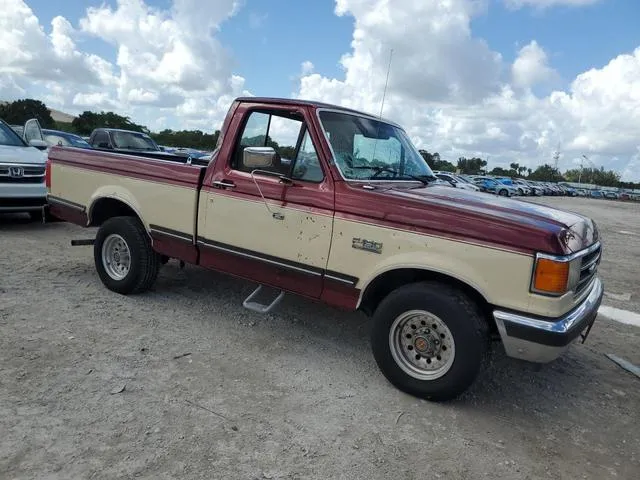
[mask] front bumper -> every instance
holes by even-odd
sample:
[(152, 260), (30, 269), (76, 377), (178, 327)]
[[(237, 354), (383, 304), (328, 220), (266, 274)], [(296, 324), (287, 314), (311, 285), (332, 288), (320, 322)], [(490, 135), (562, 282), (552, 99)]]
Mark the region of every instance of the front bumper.
[(0, 212), (6, 213), (11, 212), (25, 212), (42, 210), (43, 207), (47, 205), (47, 190), (43, 178), (42, 182), (26, 183), (0, 183)]
[(546, 363), (558, 358), (585, 329), (589, 329), (595, 320), (603, 297), (603, 286), (601, 280), (596, 277), (589, 293), (583, 302), (563, 316), (557, 319), (548, 319), (500, 310), (494, 310), (493, 315), (507, 355), (511, 357), (538, 363)]

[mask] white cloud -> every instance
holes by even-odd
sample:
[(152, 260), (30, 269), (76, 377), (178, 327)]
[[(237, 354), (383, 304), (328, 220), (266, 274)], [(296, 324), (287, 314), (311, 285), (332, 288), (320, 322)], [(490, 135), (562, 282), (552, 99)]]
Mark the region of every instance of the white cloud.
[(640, 179), (640, 171), (627, 168), (637, 158), (640, 141), (636, 126), (640, 123), (640, 48), (630, 54), (619, 55), (608, 64), (578, 75), (566, 91), (555, 91), (545, 97), (536, 96), (531, 87), (558, 78), (545, 53), (535, 40), (522, 48), (513, 64), (509, 66), (483, 42), (472, 37), (470, 24), (473, 16), (482, 12), (474, 0), (407, 0), (391, 9), (389, 0), (336, 0), (336, 15), (353, 15), (355, 23), (351, 48), (341, 59), (345, 72), (343, 78), (330, 78), (315, 72), (302, 77), (295, 96), (320, 100), (379, 113), (390, 48), (394, 49), (384, 115), (403, 124), (418, 147), (440, 152), (443, 158), (453, 161), (464, 155), (490, 156), (492, 167), (517, 162), (533, 168), (545, 162), (552, 162), (553, 153), (560, 143), (562, 169), (572, 168), (571, 159), (587, 153), (595, 164), (623, 171), (628, 178)]
[[(152, 7), (142, 0), (117, 0), (114, 7), (104, 3), (98, 7), (89, 7), (75, 28), (67, 19), (59, 16), (53, 19), (48, 35), (32, 11), (23, 0), (0, 0), (0, 97), (9, 99), (34, 91), (50, 99), (53, 107), (76, 112), (83, 108), (108, 108), (133, 118), (140, 123), (150, 123), (158, 117), (149, 111), (148, 107), (175, 109), (179, 106), (188, 111), (193, 102), (203, 101), (199, 122), (210, 130), (222, 121), (224, 113), (218, 108), (206, 108), (222, 97), (227, 102), (234, 96), (244, 93), (244, 79), (231, 73), (232, 57), (214, 36), (222, 23), (238, 11), (240, 0), (220, 0), (205, 3), (194, 0), (173, 0), (171, 7), (165, 10)], [(80, 50), (74, 40), (79, 38), (90, 41), (93, 37), (104, 41), (115, 50), (115, 62)], [(55, 94), (51, 93), (52, 83), (64, 87)], [(149, 112), (149, 117), (142, 116), (143, 112)]]
[(304, 61), (301, 65), (301, 71), (303, 76), (309, 75), (313, 72), (315, 68), (314, 64), (310, 61)]
[(546, 52), (541, 48), (534, 39), (529, 44), (521, 48), (517, 57), (512, 66), (512, 75), (514, 84), (520, 87), (528, 88), (551, 79), (556, 76), (556, 72), (548, 66), (548, 60)]

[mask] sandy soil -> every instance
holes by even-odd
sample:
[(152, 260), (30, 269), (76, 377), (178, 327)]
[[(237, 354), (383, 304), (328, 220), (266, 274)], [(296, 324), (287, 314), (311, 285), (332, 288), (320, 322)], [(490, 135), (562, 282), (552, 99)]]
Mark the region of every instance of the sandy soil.
[[(464, 397), (449, 404), (433, 404), (405, 395), (389, 385), (378, 371), (369, 349), (369, 322), (362, 314), (347, 314), (291, 296), (272, 314), (263, 317), (243, 309), (240, 302), (254, 288), (251, 284), (196, 268), (179, 269), (173, 261), (164, 268), (152, 293), (126, 298), (105, 290), (94, 271), (91, 247), (69, 247), (70, 238), (83, 238), (92, 233), (64, 223), (38, 225), (16, 217), (1, 217), (0, 226), (0, 479), (222, 478), (227, 479), (367, 478), (534, 479), (638, 479), (640, 462), (640, 380), (611, 362), (604, 354), (614, 353), (640, 365), (640, 329), (599, 318), (586, 344), (573, 346), (566, 356), (551, 364), (538, 366), (506, 358), (498, 344), (489, 368)], [(605, 298), (606, 304), (639, 312), (640, 206), (590, 199), (546, 198), (535, 200), (592, 215), (603, 232), (606, 251), (600, 270), (607, 289), (618, 296)]]

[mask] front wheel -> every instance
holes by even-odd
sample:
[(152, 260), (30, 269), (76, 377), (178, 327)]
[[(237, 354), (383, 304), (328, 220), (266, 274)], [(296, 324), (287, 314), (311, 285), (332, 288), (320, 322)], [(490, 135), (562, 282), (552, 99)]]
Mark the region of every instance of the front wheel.
[(450, 400), (460, 395), (471, 386), (485, 362), (489, 348), (489, 339), (487, 322), (475, 303), (460, 291), (452, 287), (433, 282), (421, 282), (401, 287), (391, 293), (380, 303), (373, 317), (372, 346), (374, 358), (385, 377), (400, 390), (417, 397), (435, 401)]
[(118, 293), (125, 294), (138, 293), (148, 290), (156, 280), (160, 265), (160, 255), (153, 251), (149, 237), (143, 226), (137, 218), (125, 216), (126, 217), (113, 217), (104, 222), (98, 231), (94, 245), (94, 262), (100, 279), (107, 288)]

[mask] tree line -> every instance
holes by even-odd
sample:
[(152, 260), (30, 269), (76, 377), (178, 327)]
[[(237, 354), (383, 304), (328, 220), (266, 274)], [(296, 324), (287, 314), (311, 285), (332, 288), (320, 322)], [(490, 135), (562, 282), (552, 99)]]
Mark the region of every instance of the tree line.
[[(61, 130), (87, 137), (96, 128), (102, 127), (127, 129), (147, 133), (160, 145), (175, 147), (188, 147), (205, 150), (214, 150), (220, 132), (206, 133), (199, 130), (177, 130), (166, 129), (159, 132), (152, 132), (145, 126), (137, 124), (127, 116), (122, 116), (113, 112), (102, 112), (84, 111), (70, 123), (54, 121), (49, 110), (43, 102), (33, 99), (22, 99), (10, 103), (0, 104), (0, 117), (8, 123), (21, 125), (31, 118), (37, 118), (43, 128)], [(532, 180), (557, 182), (561, 181), (589, 183), (604, 186), (640, 189), (640, 183), (622, 182), (619, 173), (602, 168), (571, 169), (562, 173), (550, 164), (541, 165), (534, 170), (512, 162), (508, 168), (496, 167), (487, 172), (487, 161), (477, 157), (468, 158), (460, 157), (455, 164), (441, 158), (439, 152), (431, 153), (425, 150), (418, 151), (433, 170), (453, 172), (459, 171), (464, 174), (484, 174), (523, 178)]]
[(508, 169), (503, 167), (496, 167), (487, 171), (487, 161), (477, 157), (468, 158), (460, 157), (455, 164), (442, 159), (438, 152), (432, 153), (425, 150), (418, 151), (433, 170), (453, 172), (459, 171), (463, 174), (476, 175), (480, 174), (518, 178), (523, 178), (535, 181), (554, 182), (568, 182), (593, 184), (601, 186), (636, 189), (640, 189), (640, 183), (628, 182), (623, 182), (618, 172), (601, 168), (570, 169), (562, 173), (556, 168), (549, 164), (543, 164), (534, 169), (522, 166), (518, 163), (511, 163)]
[(130, 117), (121, 115), (108, 111), (95, 112), (91, 111), (84, 111), (70, 122), (57, 122), (53, 119), (49, 110), (43, 102), (33, 99), (22, 99), (16, 101), (0, 105), (0, 117), (9, 124), (22, 125), (31, 118), (37, 118), (42, 128), (59, 130), (83, 136), (89, 136), (94, 129), (102, 127), (124, 129), (147, 133), (160, 145), (175, 147), (188, 147), (205, 150), (213, 150), (218, 140), (219, 130), (212, 133), (206, 133), (199, 130), (177, 130), (166, 129), (159, 132), (152, 132), (145, 126), (133, 122)]

